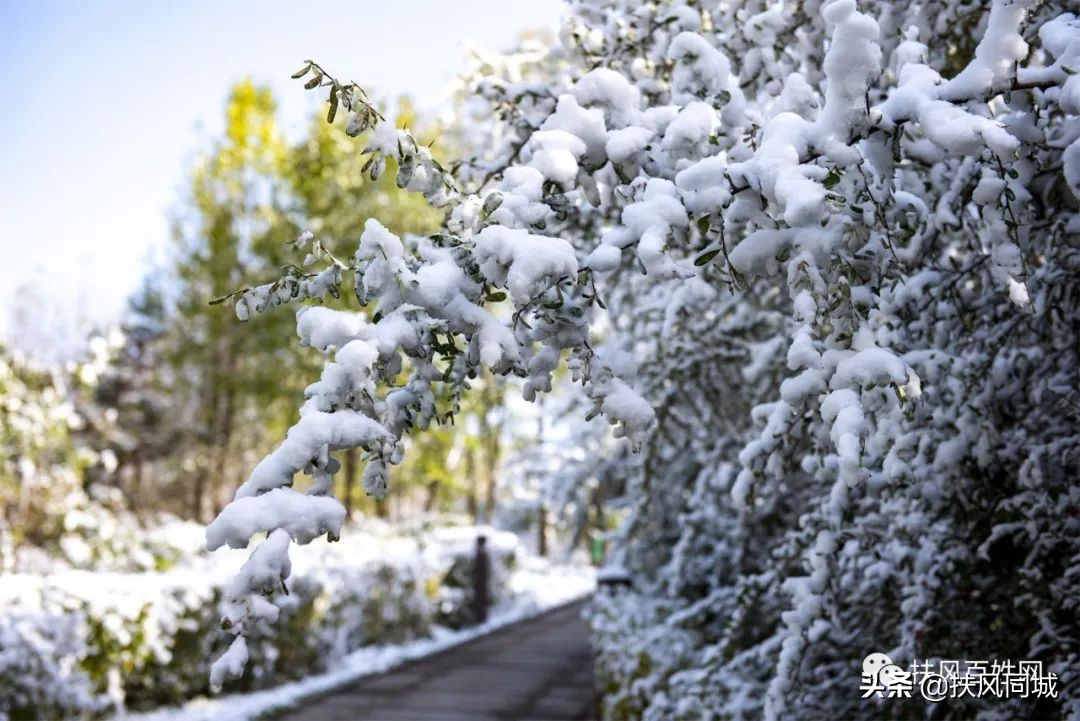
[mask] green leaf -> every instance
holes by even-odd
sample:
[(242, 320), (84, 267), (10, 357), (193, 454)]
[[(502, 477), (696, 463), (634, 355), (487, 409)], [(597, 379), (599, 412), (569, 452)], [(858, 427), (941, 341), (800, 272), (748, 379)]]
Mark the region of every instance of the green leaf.
[(493, 191), (485, 198), (482, 209), (485, 218), (489, 216), (498, 209), (503, 201), (503, 196), (497, 191)]
[(337, 85), (334, 85), (330, 93), (328, 104), (330, 105), (327, 116), (327, 124), (333, 124), (338, 108), (338, 89)]
[(830, 189), (836, 186), (842, 177), (843, 171), (838, 168), (832, 168), (823, 181), (823, 184), (826, 189)]
[(694, 266), (703, 266), (707, 264), (715, 258), (720, 253), (720, 249), (717, 249), (705, 252), (698, 256), (694, 261)]
[(291, 78), (296, 79), (302, 78), (305, 75), (310, 71), (312, 66), (308, 63), (295, 73), (291, 75)]
[(490, 302), (499, 302), (505, 300), (507, 297), (506, 293), (500, 291), (498, 292), (493, 292), (486, 296), (486, 300)]

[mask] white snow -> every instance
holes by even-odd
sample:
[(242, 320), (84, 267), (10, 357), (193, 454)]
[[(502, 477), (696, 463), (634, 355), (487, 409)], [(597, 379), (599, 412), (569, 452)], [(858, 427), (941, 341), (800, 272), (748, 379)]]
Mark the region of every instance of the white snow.
[(531, 157), (529, 164), (546, 178), (562, 186), (569, 186), (574, 180), (578, 171), (578, 159), (585, 155), (588, 145), (581, 139), (563, 129), (538, 131), (532, 135), (529, 142)]
[(628, 124), (633, 120), (640, 105), (640, 91), (635, 87), (622, 75), (608, 68), (601, 67), (592, 70), (580, 78), (573, 88), (574, 97), (584, 107), (598, 107), (603, 110), (611, 124), (616, 126)]
[(591, 253), (586, 257), (584, 262), (585, 266), (589, 267), (598, 272), (609, 272), (619, 267), (621, 260), (622, 253), (620, 249), (611, 245), (605, 244), (601, 244)]
[(497, 285), (505, 285), (514, 301), (519, 304), (526, 304), (535, 296), (562, 278), (573, 278), (578, 272), (578, 262), (572, 246), (562, 239), (532, 235), (525, 230), (490, 226), (481, 231), (475, 238), (476, 255), (482, 271)]
[(325, 533), (335, 540), (339, 536), (345, 513), (344, 507), (335, 499), (327, 496), (314, 496), (300, 493), (290, 488), (275, 488), (259, 495), (238, 496), (206, 527), (206, 550), (215, 550), (226, 545), (232, 548), (246, 548), (251, 537), (257, 533), (283, 529), (298, 543), (308, 543)]
[(323, 306), (302, 306), (297, 312), (297, 331), (302, 345), (315, 347), (320, 350), (343, 347), (347, 342), (357, 337), (367, 323), (362, 314), (331, 309)]
[(631, 160), (645, 149), (654, 138), (654, 131), (648, 128), (636, 126), (631, 126), (613, 131), (608, 134), (605, 148), (607, 156), (615, 163), (625, 163)]
[(330, 451), (353, 447), (366, 446), (392, 439), (389, 432), (377, 422), (362, 414), (347, 409), (332, 413), (311, 410), (303, 414), (298, 422), (291, 428), (282, 444), (257, 465), (246, 482), (237, 489), (235, 498), (240, 499), (291, 484), (294, 475), (305, 467), (326, 448)]
[(243, 672), (244, 668), (248, 661), (248, 651), (246, 642), (243, 636), (238, 636), (234, 640), (227, 651), (215, 661), (211, 668), (210, 683), (213, 688), (220, 688), (223, 682), (227, 679), (239, 677)]

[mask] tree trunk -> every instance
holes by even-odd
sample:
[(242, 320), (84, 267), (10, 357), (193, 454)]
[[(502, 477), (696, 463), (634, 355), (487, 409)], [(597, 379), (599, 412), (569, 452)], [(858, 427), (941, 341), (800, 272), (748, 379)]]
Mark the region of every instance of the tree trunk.
[(206, 473), (197, 471), (193, 487), (190, 510), (190, 515), (193, 520), (200, 522), (203, 520), (202, 515), (203, 500), (205, 492), (205, 485)]
[(437, 499), (440, 482), (436, 479), (433, 480), (429, 481), (426, 487), (426, 497), (423, 506), (423, 512), (427, 514), (431, 513), (435, 506)]
[(234, 380), (236, 369), (236, 348), (230, 337), (223, 337), (217, 347), (220, 360), (214, 372), (215, 397), (218, 403), (212, 408), (214, 419), (212, 426), (216, 431), (211, 441), (215, 449), (213, 469), (211, 479), (210, 495), (215, 515), (220, 509), (222, 492), (228, 484), (228, 465), (231, 454), (231, 445), (234, 435), (234, 423), (237, 395), (237, 387)]
[(484, 451), (484, 464), (485, 494), (483, 512), (483, 522), (487, 524), (491, 523), (494, 513), (496, 502), (496, 472), (501, 449), (500, 427), (491, 423), (490, 413), (494, 410), (498, 399), (495, 387), (496, 380), (494, 375), (488, 372), (485, 376), (482, 394), (482, 410), (479, 423), (481, 439)]
[(132, 462), (132, 477), (131, 492), (128, 501), (129, 506), (133, 512), (138, 513), (143, 507), (143, 461), (140, 454), (136, 453)]
[(546, 557), (548, 552), (547, 533), (547, 527), (548, 523), (547, 516), (547, 509), (545, 504), (541, 502), (538, 509), (538, 555), (541, 557)]
[(480, 522), (475, 473), (475, 463), (474, 452), (472, 448), (467, 448), (465, 452), (465, 471), (467, 482), (468, 493), (467, 500), (467, 511), (469, 516), (473, 519), (473, 523), (479, 525)]
[(346, 451), (343, 467), (343, 481), (344, 485), (343, 494), (343, 503), (346, 513), (346, 520), (351, 519), (353, 508), (354, 489), (357, 481), (358, 461), (357, 457), (358, 453), (356, 448), (351, 448)]

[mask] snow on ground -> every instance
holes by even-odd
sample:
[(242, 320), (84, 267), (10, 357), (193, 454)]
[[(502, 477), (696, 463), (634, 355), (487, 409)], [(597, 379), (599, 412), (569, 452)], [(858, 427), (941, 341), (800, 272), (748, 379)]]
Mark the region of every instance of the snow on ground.
[(259, 692), (197, 699), (179, 707), (161, 709), (141, 714), (119, 714), (114, 719), (128, 721), (248, 721), (272, 710), (295, 705), (306, 697), (328, 691), (363, 677), (381, 673), (408, 661), (435, 653), (585, 596), (593, 591), (595, 583), (593, 569), (582, 566), (553, 567), (540, 559), (530, 558), (511, 577), (510, 582), (516, 600), (496, 608), (486, 624), (456, 631), (436, 628), (432, 637), (406, 643), (363, 647), (345, 657), (335, 670)]

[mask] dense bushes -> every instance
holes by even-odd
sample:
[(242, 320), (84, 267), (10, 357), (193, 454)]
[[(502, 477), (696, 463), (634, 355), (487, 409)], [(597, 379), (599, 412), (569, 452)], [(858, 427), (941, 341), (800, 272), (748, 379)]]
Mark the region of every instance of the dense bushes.
[(74, 616), (53, 616), (16, 609), (5, 612), (0, 626), (0, 719), (10, 718), (14, 721), (27, 721), (31, 719), (55, 719), (88, 714), (105, 707), (104, 699), (95, 693), (88, 675), (77, 667), (85, 652), (78, 621)]
[[(137, 709), (178, 703), (209, 692), (209, 662), (227, 642), (220, 630), (222, 590), (238, 556), (215, 554), (163, 573), (124, 573), (62, 569), (49, 575), (11, 574), (0, 583), (0, 627), (0, 719), (41, 721), (96, 716), (120, 706)], [(428, 635), (433, 625), (468, 626), (471, 596), (466, 587), (475, 528), (439, 530), (424, 538), (408, 539), (381, 533), (352, 533), (344, 544), (306, 548), (296, 555), (297, 568), (287, 587), (272, 600), (283, 609), (279, 623), (262, 625), (247, 638), (252, 658), (244, 675), (227, 686), (226, 692), (263, 688), (319, 672), (351, 651), (365, 645), (402, 642)], [(515, 537), (499, 533), (491, 544), (493, 602), (510, 601), (509, 573), (520, 551)]]

